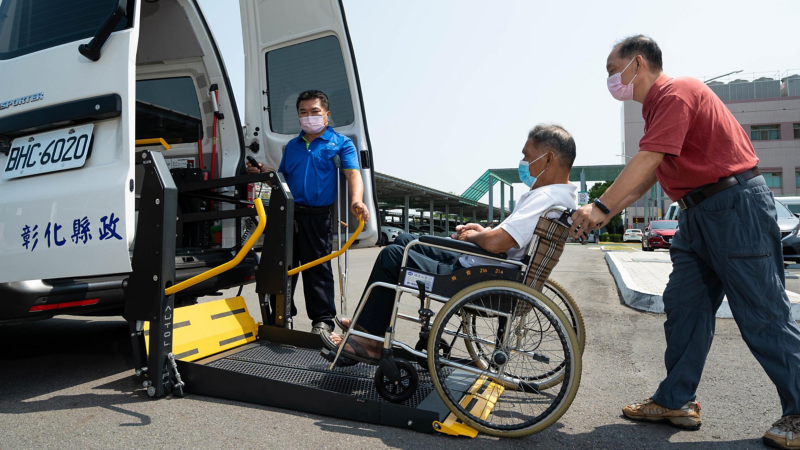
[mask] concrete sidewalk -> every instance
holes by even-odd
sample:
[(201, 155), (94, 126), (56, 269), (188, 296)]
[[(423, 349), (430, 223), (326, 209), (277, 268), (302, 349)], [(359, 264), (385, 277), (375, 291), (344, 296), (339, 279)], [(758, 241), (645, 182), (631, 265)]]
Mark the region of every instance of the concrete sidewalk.
[[(622, 252), (608, 251), (605, 255), (605, 259), (614, 278), (624, 303), (635, 309), (655, 313), (664, 313), (663, 294), (672, 270), (672, 265), (668, 252)], [(787, 294), (792, 304), (792, 315), (795, 320), (800, 320), (800, 295), (787, 290)], [(732, 318), (732, 314), (726, 297), (717, 313), (718, 318)]]

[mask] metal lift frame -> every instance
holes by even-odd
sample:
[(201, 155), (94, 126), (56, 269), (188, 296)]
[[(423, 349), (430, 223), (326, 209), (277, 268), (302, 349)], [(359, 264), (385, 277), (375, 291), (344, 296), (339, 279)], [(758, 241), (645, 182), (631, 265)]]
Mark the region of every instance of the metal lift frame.
[[(172, 179), (161, 154), (144, 151), (137, 155), (136, 163), (145, 167), (139, 215), (141, 231), (132, 263), (133, 271), (127, 283), (125, 312), (124, 317), (129, 321), (137, 376), (143, 376), (150, 396), (161, 397), (173, 392), (181, 397), (185, 392), (318, 414), (369, 423), (413, 429), (420, 432), (435, 433), (434, 422), (443, 420), (450, 412), (434, 390), (416, 407), (379, 401), (283, 381), (235, 372), (210, 366), (214, 361), (263, 344), (257, 342), (248, 344), (193, 362), (175, 360), (172, 354), (173, 296), (164, 292), (174, 284), (174, 263), (178, 189)], [(187, 191), (227, 186), (258, 181), (271, 181), (272, 189), (264, 234), (270, 240), (264, 244), (260, 262), (256, 270), (256, 285), (262, 317), (269, 318), (269, 298), (275, 296), (276, 311), (274, 324), (260, 324), (257, 339), (275, 344), (317, 351), (323, 347), (319, 335), (288, 329), (292, 283), (287, 273), (291, 268), (294, 212), (294, 200), (282, 175), (274, 173), (243, 176), (203, 182), (198, 182), (198, 186), (181, 186)], [(145, 349), (144, 321), (150, 322), (149, 356)], [(223, 218), (241, 217), (241, 211)]]

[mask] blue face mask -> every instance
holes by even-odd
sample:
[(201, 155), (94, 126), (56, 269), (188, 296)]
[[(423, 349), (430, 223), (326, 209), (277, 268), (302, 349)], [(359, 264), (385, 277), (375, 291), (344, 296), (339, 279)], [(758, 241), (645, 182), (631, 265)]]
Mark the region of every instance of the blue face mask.
[(530, 174), (529, 165), (537, 161), (548, 154), (545, 153), (538, 158), (533, 161), (529, 162), (521, 160), (518, 166), (518, 172), (521, 182), (528, 186), (528, 187), (532, 189), (537, 179), (545, 170), (544, 168), (537, 177)]

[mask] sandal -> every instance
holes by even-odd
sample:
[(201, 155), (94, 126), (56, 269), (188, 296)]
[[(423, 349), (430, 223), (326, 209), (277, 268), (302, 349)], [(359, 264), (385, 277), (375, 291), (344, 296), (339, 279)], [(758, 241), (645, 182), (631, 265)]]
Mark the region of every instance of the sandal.
[[(321, 355), (330, 362), (332, 362), (338, 347), (330, 338), (330, 333), (318, 333), (326, 348), (320, 350)], [(336, 367), (350, 367), (359, 364), (359, 362), (345, 356), (341, 355), (337, 362)], [(327, 356), (331, 353), (331, 357)]]
[[(366, 364), (373, 365), (377, 365), (380, 363), (380, 359), (371, 357), (363, 346), (354, 340), (348, 340), (347, 344), (348, 344), (352, 347), (353, 351), (352, 353), (346, 350), (346, 348), (342, 350), (339, 360), (341, 361), (343, 357)], [(327, 353), (323, 350), (321, 353), (324, 358), (332, 363), (336, 355), (336, 351), (338, 351), (338, 346), (334, 349), (330, 349)]]
[[(339, 328), (346, 332), (350, 329), (349, 328), (343, 324), (339, 315), (334, 316), (334, 321)], [(366, 329), (357, 324), (356, 325), (355, 330), (365, 333), (367, 333)], [(350, 318), (351, 322), (352, 324), (352, 318), (351, 320)]]

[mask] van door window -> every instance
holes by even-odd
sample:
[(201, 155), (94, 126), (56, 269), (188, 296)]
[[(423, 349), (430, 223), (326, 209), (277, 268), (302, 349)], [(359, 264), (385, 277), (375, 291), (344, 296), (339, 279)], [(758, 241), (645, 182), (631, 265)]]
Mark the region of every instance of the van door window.
[(272, 132), (294, 135), (300, 133), (300, 125), (297, 117), (296, 102), (298, 95), (305, 90), (320, 90), (329, 97), (331, 116), (331, 125), (335, 127), (349, 125), (354, 122), (354, 110), (343, 58), (338, 38), (333, 35), (282, 48), (268, 52), (266, 56), (270, 125)]
[(200, 107), (194, 83), (191, 77), (179, 77), (162, 79), (142, 80), (136, 82), (136, 139), (164, 138), (169, 144), (195, 143), (202, 138), (202, 123)]
[[(8, 59), (67, 43), (92, 37), (114, 10), (119, 0), (4, 0), (0, 6), (0, 59)], [(129, 27), (134, 8), (130, 6), (133, 2), (129, 1), (128, 13), (129, 17), (123, 18), (117, 26), (116, 31)], [(77, 47), (71, 50), (77, 54)]]

